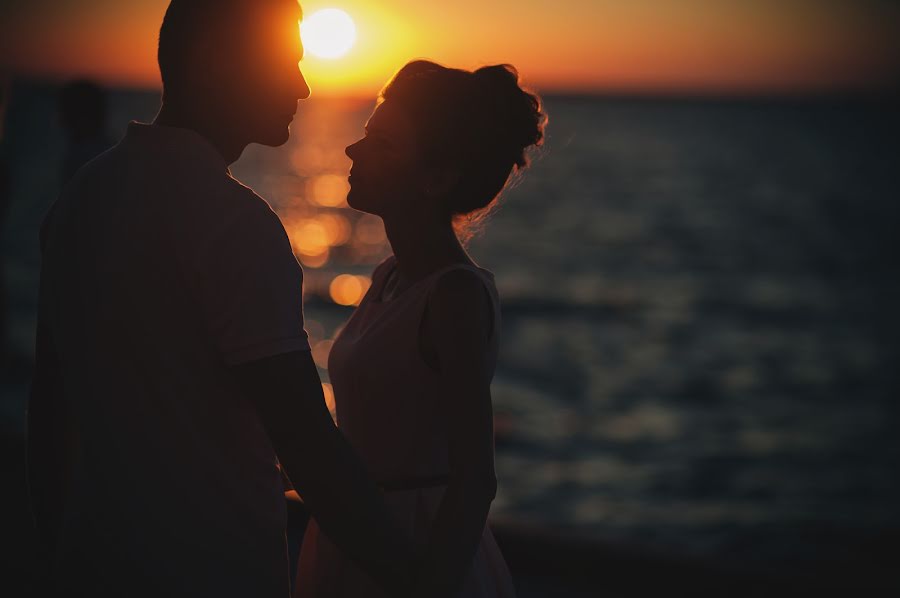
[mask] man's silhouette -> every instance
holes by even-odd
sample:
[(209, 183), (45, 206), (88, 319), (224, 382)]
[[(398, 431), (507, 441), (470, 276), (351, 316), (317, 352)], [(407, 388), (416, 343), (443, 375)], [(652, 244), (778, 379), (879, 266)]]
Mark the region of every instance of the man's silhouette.
[(409, 585), (411, 549), (393, 526), (380, 495), (329, 416), (304, 330), (301, 303), (302, 273), (278, 218), (260, 197), (231, 177), (227, 168), (249, 143), (284, 144), (298, 100), (310, 92), (300, 70), (299, 7), (294, 0), (172, 0), (160, 31), (159, 60), (164, 87), (162, 108), (152, 125), (131, 123), (124, 140), (79, 170), (49, 213), (42, 228), (42, 263), (36, 373), (29, 405), (29, 479), (36, 520), (52, 569), (54, 591), (74, 595), (106, 596), (283, 597), (289, 592), (283, 488), (275, 454), (324, 531), (395, 596)]

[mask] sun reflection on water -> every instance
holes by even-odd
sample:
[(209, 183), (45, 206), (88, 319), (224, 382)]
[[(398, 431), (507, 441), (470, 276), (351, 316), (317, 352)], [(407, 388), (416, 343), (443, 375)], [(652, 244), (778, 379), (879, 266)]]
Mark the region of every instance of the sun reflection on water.
[(361, 243), (369, 245), (379, 245), (384, 243), (386, 239), (382, 221), (378, 217), (366, 214), (361, 217), (357, 223), (355, 232), (357, 240)]
[(327, 236), (329, 246), (338, 246), (346, 244), (351, 239), (351, 225), (345, 217), (339, 214), (333, 213), (321, 214), (316, 221), (324, 228)]
[(349, 187), (346, 174), (326, 174), (313, 177), (307, 182), (307, 199), (312, 203), (325, 207), (341, 207), (346, 205), (346, 198), (349, 191)]
[(322, 252), (316, 255), (306, 255), (300, 254), (298, 257), (302, 264), (310, 268), (319, 268), (324, 266), (328, 263), (330, 255), (330, 251), (326, 246)]
[(334, 278), (329, 287), (329, 292), (333, 301), (338, 304), (347, 306), (358, 305), (371, 284), (371, 280), (365, 276), (358, 276), (347, 274), (343, 274)]
[(334, 394), (332, 385), (329, 383), (322, 383), (322, 388), (326, 406), (335, 422), (336, 424), (336, 408)]
[(323, 369), (327, 369), (327, 363), (329, 354), (333, 344), (333, 340), (322, 340), (314, 345), (312, 349), (312, 356), (317, 366)]

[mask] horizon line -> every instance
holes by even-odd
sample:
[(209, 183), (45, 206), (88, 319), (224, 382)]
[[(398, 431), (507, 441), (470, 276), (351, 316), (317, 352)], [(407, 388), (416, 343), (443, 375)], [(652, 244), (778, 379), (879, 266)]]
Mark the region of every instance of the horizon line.
[[(862, 86), (840, 86), (805, 89), (782, 89), (761, 87), (757, 89), (717, 87), (616, 86), (585, 87), (581, 86), (556, 86), (545, 88), (525, 85), (528, 89), (545, 98), (566, 98), (640, 100), (705, 100), (709, 101), (800, 100), (895, 100), (900, 97), (900, 85)], [(87, 75), (64, 76), (53, 74), (8, 73), (1, 81), (10, 93), (17, 84), (41, 87), (58, 87), (70, 81), (81, 80), (92, 80), (108, 90), (127, 93), (162, 94), (162, 86), (125, 81), (114, 83)], [(377, 95), (353, 91), (316, 93), (313, 87), (313, 95), (303, 101), (332, 100), (374, 102)]]

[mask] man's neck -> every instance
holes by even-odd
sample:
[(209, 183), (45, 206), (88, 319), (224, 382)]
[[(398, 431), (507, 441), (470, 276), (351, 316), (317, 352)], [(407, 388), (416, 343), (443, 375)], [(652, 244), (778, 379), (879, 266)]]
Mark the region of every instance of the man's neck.
[(218, 152), (228, 166), (239, 158), (247, 144), (236, 140), (229, 133), (220, 123), (216, 123), (207, 115), (195, 109), (164, 101), (152, 124), (186, 129), (194, 131), (208, 141)]

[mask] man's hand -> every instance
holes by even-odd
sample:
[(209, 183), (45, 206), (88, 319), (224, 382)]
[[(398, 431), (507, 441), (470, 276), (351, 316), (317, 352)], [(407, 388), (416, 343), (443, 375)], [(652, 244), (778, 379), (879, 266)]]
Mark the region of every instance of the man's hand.
[(302, 494), (304, 503), (321, 528), (334, 543), (392, 595), (402, 598), (411, 596), (413, 552), (410, 544), (393, 521), (378, 490), (367, 474), (362, 462), (336, 427), (325, 404), (320, 378), (309, 351), (295, 351), (262, 359), (232, 368), (245, 394), (255, 406), (286, 474)]

